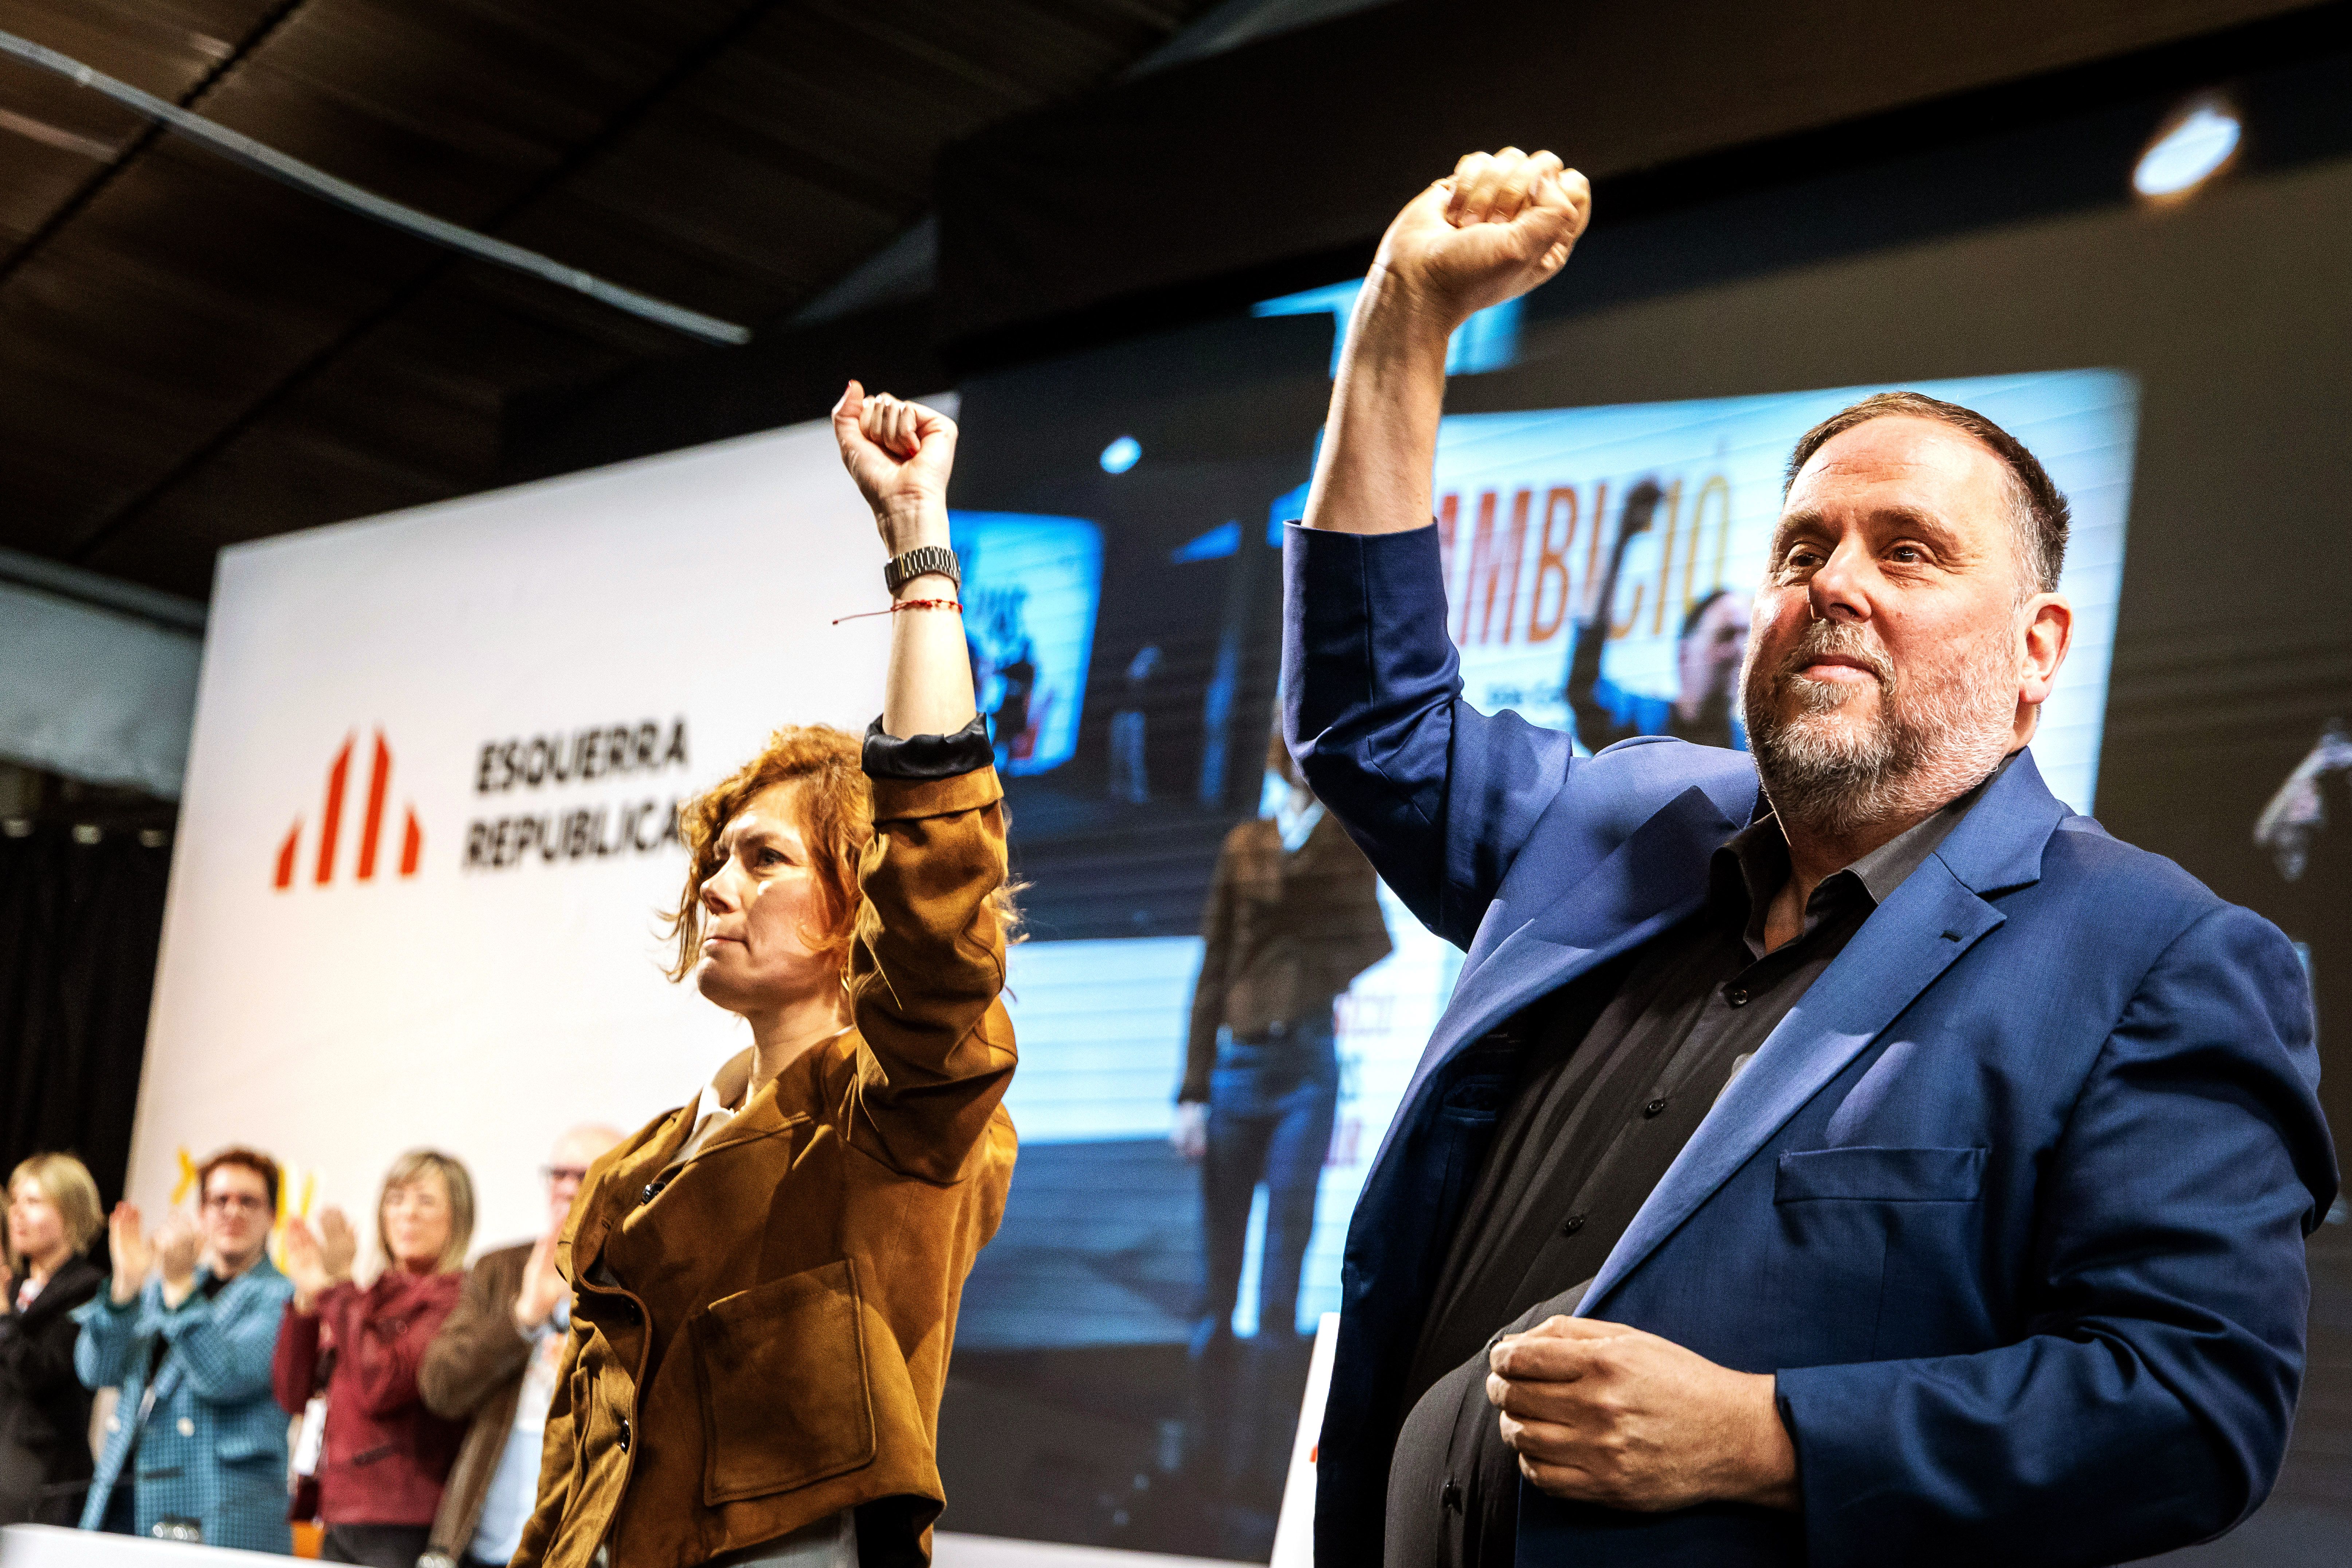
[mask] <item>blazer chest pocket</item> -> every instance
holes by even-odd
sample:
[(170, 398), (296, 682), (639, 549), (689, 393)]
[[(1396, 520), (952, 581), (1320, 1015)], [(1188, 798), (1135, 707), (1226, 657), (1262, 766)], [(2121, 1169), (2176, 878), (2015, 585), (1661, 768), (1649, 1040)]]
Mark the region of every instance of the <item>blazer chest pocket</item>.
[(705, 1503), (712, 1505), (790, 1491), (862, 1467), (873, 1460), (877, 1447), (861, 1301), (853, 1261), (843, 1258), (724, 1298), (694, 1315), (688, 1326), (700, 1382), (705, 1447)]
[(1888, 1147), (1845, 1147), (1780, 1153), (1776, 1173), (1774, 1203), (1786, 1204), (1815, 1200), (1855, 1200), (1884, 1203), (1967, 1202), (1979, 1197), (1987, 1152), (1985, 1148)]
[(1942, 1353), (1976, 1345), (1984, 1333), (1975, 1271), (1981, 1253), (1982, 1191), (1988, 1151), (1983, 1148), (1844, 1147), (1780, 1153), (1775, 1173), (1774, 1210), (1780, 1244), (1774, 1260), (1776, 1295), (1801, 1307), (1780, 1351), (1783, 1365), (1820, 1364)]

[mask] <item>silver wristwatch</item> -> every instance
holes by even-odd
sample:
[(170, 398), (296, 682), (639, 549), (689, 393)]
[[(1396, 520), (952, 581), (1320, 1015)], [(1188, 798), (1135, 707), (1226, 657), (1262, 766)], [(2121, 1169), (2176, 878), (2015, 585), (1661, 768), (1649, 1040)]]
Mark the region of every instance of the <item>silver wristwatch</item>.
[(885, 568), (886, 590), (895, 595), (901, 585), (918, 576), (934, 573), (945, 575), (961, 589), (961, 568), (957, 556), (951, 549), (937, 545), (926, 545), (898, 555), (888, 562)]

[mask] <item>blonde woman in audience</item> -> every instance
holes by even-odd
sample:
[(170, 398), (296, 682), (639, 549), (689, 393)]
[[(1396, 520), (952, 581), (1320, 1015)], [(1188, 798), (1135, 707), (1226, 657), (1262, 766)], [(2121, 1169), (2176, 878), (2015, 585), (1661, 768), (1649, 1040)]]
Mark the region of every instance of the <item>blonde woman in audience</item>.
[(95, 1296), (105, 1281), (105, 1272), (84, 1256), (104, 1225), (99, 1193), (88, 1170), (70, 1154), (48, 1153), (24, 1160), (11, 1174), (7, 1190), (5, 1247), (0, 1250), (0, 1522), (73, 1523), (93, 1467), (89, 1440), (91, 1396), (74, 1373), (73, 1354), (79, 1328), (70, 1312)]
[(459, 1161), (431, 1150), (415, 1150), (395, 1160), (383, 1184), (375, 1219), (379, 1273), (365, 1288), (353, 1282), (358, 1237), (340, 1209), (324, 1209), (315, 1231), (299, 1217), (288, 1220), (284, 1257), (296, 1290), (286, 1308), (272, 1373), (278, 1402), (289, 1414), (302, 1414), (313, 1394), (323, 1391), (326, 1400), (324, 1449), (317, 1469), (319, 1517), (326, 1527), (321, 1556), (328, 1562), (412, 1568), (427, 1547), (430, 1528), (465, 1426), (435, 1415), (423, 1405), (416, 1374), (428, 1346), (457, 1302), (476, 1213), (472, 1183)]

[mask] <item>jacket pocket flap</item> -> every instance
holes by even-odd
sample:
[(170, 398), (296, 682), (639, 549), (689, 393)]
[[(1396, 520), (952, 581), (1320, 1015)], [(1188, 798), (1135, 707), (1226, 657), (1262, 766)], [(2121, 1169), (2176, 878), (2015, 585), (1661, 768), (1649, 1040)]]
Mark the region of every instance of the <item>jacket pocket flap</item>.
[(870, 1464), (877, 1448), (861, 1301), (853, 1262), (844, 1258), (721, 1299), (695, 1315), (689, 1323), (700, 1383), (705, 1443), (705, 1500), (708, 1506), (792, 1490)]
[(220, 1436), (214, 1446), (216, 1458), (225, 1463), (236, 1463), (260, 1459), (281, 1459), (285, 1450), (282, 1439), (274, 1441), (268, 1436), (242, 1432), (230, 1432)]
[(1970, 1201), (1979, 1196), (1987, 1150), (1981, 1146), (1964, 1148), (1911, 1147), (1848, 1147), (1783, 1152), (1778, 1158), (1774, 1203), (1830, 1199), (1905, 1202)]

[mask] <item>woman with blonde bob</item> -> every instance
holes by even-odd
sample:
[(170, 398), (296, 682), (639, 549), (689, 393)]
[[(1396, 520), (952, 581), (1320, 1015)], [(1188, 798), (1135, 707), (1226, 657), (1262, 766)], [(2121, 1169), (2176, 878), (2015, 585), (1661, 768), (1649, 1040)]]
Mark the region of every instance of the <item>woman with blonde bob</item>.
[(520, 1568), (697, 1568), (709, 1563), (876, 1568), (928, 1562), (930, 1527), (944, 1500), (933, 1451), (939, 1405), (963, 1279), (1001, 1217), (1014, 1156), (1014, 1131), (1000, 1103), (1014, 1068), (1013, 1034), (1000, 1000), (1009, 926), (1003, 816), (986, 731), (975, 712), (944, 499), (956, 430), (934, 411), (864, 393), (853, 381), (833, 416), (843, 457), (880, 527), (894, 610), (882, 712), (863, 739), (820, 726), (791, 727), (683, 815), (691, 868), (674, 921), (680, 977), (750, 1026), (751, 1042), (690, 1104), (667, 1113), (595, 1163), (557, 1255), (575, 1288), (564, 1362), (547, 1426), (539, 1502), (512, 1562)]
[(79, 1327), (71, 1311), (96, 1296), (107, 1275), (84, 1256), (105, 1225), (99, 1193), (88, 1169), (68, 1153), (34, 1155), (16, 1165), (8, 1182), (5, 1253), (0, 1253), (0, 1524), (35, 1521), (70, 1525), (80, 1510), (80, 1495), (94, 1468), (89, 1440), (91, 1399), (74, 1372), (74, 1351)]
[(353, 1282), (358, 1237), (340, 1208), (325, 1208), (315, 1231), (299, 1215), (287, 1220), (284, 1259), (296, 1290), (286, 1309), (271, 1373), (277, 1402), (290, 1415), (302, 1415), (313, 1394), (323, 1392), (326, 1401), (323, 1454), (317, 1468), (318, 1517), (326, 1526), (321, 1555), (324, 1561), (412, 1568), (428, 1545), (430, 1528), (466, 1425), (433, 1415), (422, 1403), (416, 1375), (425, 1350), (458, 1300), (476, 1212), (472, 1183), (459, 1161), (432, 1150), (414, 1150), (395, 1159), (380, 1190), (375, 1229), (380, 1273), (363, 1289)]

